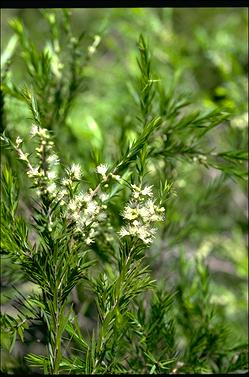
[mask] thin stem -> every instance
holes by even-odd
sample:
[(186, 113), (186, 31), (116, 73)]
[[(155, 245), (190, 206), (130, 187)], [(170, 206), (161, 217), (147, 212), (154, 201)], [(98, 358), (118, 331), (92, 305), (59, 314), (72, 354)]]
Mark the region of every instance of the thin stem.
[(50, 368), (51, 374), (59, 374), (59, 368), (62, 356), (61, 349), (61, 325), (63, 321), (64, 313), (64, 305), (59, 303), (59, 297), (57, 293), (57, 287), (55, 287), (55, 292), (53, 301), (51, 301), (52, 309), (52, 314), (51, 312), (52, 319), (51, 323), (52, 327), (51, 331), (50, 344), (51, 347), (49, 348), (50, 354), (51, 366)]
[[(118, 287), (119, 287), (114, 298), (114, 302), (107, 314), (111, 312), (113, 312), (115, 317), (116, 317), (116, 312), (119, 307), (119, 304), (122, 297), (122, 290), (122, 286), (126, 279), (126, 275), (129, 268), (129, 266), (132, 261), (131, 256), (132, 258), (132, 247), (125, 259), (121, 265), (121, 267), (118, 278), (119, 283)], [(98, 366), (102, 363), (105, 355), (104, 348), (106, 344), (105, 341), (105, 335), (101, 334), (101, 338), (99, 340), (100, 344), (99, 347), (98, 356), (95, 361), (92, 372), (94, 375), (97, 371)], [(116, 340), (115, 327), (115, 323), (113, 327), (114, 333), (112, 338)], [(104, 326), (105, 328), (104, 323), (106, 320), (106, 314), (103, 319), (102, 325), (102, 329)], [(113, 341), (112, 350), (113, 348), (114, 350), (116, 341), (114, 340)]]
[(60, 324), (61, 316), (60, 310), (58, 309), (57, 308), (55, 315), (55, 330), (54, 335), (53, 354), (53, 367), (52, 374), (59, 374), (59, 367), (61, 359), (61, 340), (59, 328)]

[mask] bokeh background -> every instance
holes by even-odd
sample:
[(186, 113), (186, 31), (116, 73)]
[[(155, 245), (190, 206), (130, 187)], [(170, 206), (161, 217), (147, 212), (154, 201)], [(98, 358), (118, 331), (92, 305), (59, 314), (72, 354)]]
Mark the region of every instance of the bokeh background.
[[(81, 161), (84, 169), (84, 159), (89, 162), (93, 149), (105, 162), (111, 162), (121, 145), (123, 136), (132, 141), (138, 131), (134, 125), (137, 109), (133, 85), (138, 75), (137, 59), (138, 54), (137, 41), (142, 32), (150, 47), (154, 75), (163, 79), (167, 88), (173, 87), (191, 100), (192, 107), (198, 109), (212, 109), (223, 106), (231, 111), (230, 121), (211, 132), (207, 142), (221, 150), (248, 148), (248, 11), (244, 8), (116, 8), (110, 9), (72, 9), (73, 29), (77, 36), (84, 30), (86, 47), (100, 35), (100, 43), (85, 70), (85, 86), (70, 112), (67, 125), (74, 136), (74, 145), (64, 144), (64, 135), (58, 131), (57, 137), (61, 144), (65, 159)], [(179, 255), (183, 253), (191, 269), (192, 256), (200, 255), (204, 257), (210, 269), (212, 297), (211, 301), (215, 303), (228, 322), (234, 337), (242, 342), (249, 341), (247, 336), (248, 294), (247, 284), (248, 272), (247, 245), (247, 201), (248, 189), (246, 180), (230, 176), (225, 176), (218, 170), (182, 159), (177, 162), (171, 177), (174, 181), (175, 197), (169, 201), (167, 212), (168, 224), (148, 253), (147, 261), (151, 266), (153, 276), (174, 290), (177, 284)], [(19, 88), (29, 80), (18, 44), (13, 37), (13, 31), (9, 25), (12, 18), (19, 18), (37, 47), (43, 48), (49, 36), (48, 26), (39, 9), (1, 9), (2, 54), (6, 52), (11, 43), (15, 46), (10, 78)], [(2, 310), (11, 314), (15, 312), (12, 306), (16, 294), (11, 284), (15, 284), (23, 294), (30, 292), (30, 287), (19, 273), (18, 268), (10, 265), (10, 261), (2, 259)], [(14, 136), (26, 137), (30, 128), (29, 111), (18, 99), (7, 98), (5, 102), (8, 132)], [(9, 369), (22, 364), (22, 355), (31, 350), (39, 353), (40, 344), (35, 343), (32, 333), (23, 346), (19, 341), (13, 356), (3, 353), (3, 362)], [(87, 301), (81, 312), (86, 324), (91, 328), (91, 298), (86, 298), (83, 293), (81, 299)], [(3, 336), (3, 343), (12, 341)], [(191, 306), (191, 288), (188, 298)], [(53, 9), (56, 14), (60, 9)]]

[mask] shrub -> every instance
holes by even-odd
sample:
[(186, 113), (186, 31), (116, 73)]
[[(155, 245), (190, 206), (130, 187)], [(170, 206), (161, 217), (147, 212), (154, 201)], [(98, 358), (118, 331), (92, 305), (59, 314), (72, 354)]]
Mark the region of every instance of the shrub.
[[(12, 288), (9, 301), (16, 309), (15, 313), (8, 311), (2, 313), (2, 351), (8, 361), (2, 365), (2, 372), (16, 371), (26, 373), (39, 370), (45, 374), (192, 373), (238, 373), (248, 369), (246, 340), (234, 337), (237, 328), (222, 301), (227, 293), (226, 285), (219, 285), (211, 274), (208, 256), (217, 249), (222, 256), (226, 249), (231, 255), (236, 244), (238, 258), (227, 268), (241, 268), (244, 260), (244, 235), (237, 241), (244, 228), (233, 220), (227, 220), (226, 203), (230, 200), (233, 187), (238, 191), (245, 188), (247, 156), (245, 146), (239, 139), (245, 130), (233, 128), (232, 124), (238, 115), (230, 106), (197, 106), (185, 93), (181, 93), (176, 82), (168, 86), (164, 79), (157, 71), (145, 38), (140, 34), (137, 45), (138, 74), (128, 85), (134, 102), (129, 111), (129, 102), (126, 107), (127, 119), (112, 122), (118, 126), (113, 132), (106, 124), (101, 131), (92, 115), (90, 123), (94, 132), (83, 139), (74, 129), (72, 118), (78, 99), (91, 88), (92, 77), (86, 74), (101, 39), (101, 35), (95, 35), (88, 47), (84, 46), (89, 37), (84, 34), (76, 35), (73, 31), (70, 12), (64, 9), (60, 11), (41, 11), (51, 31), (44, 47), (35, 46), (19, 19), (12, 20), (11, 25), (15, 33), (7, 47), (2, 76), (2, 153), (1, 249), (6, 285), (13, 283), (16, 290), (14, 302)], [(27, 75), (24, 87), (14, 83), (10, 64), (15, 55), (15, 45), (18, 40), (21, 49), (23, 62)], [(236, 273), (232, 270), (234, 277), (240, 280), (239, 288), (245, 295), (244, 272)], [(13, 362), (11, 353), (19, 347), (25, 356)], [(218, 232), (230, 230), (235, 226), (230, 242)], [(23, 126), (22, 131), (12, 110), (15, 103)], [(221, 223), (215, 221), (211, 216), (217, 216)], [(118, 108), (120, 118), (125, 114)], [(17, 339), (24, 343), (23, 349)]]

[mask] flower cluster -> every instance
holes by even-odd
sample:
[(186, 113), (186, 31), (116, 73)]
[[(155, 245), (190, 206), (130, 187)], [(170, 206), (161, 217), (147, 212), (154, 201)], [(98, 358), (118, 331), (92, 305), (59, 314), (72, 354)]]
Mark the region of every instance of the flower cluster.
[(61, 181), (61, 190), (59, 190), (57, 197), (62, 210), (62, 215), (69, 224), (73, 224), (74, 232), (82, 235), (86, 244), (88, 245), (94, 242), (94, 239), (99, 232), (100, 224), (106, 217), (105, 209), (107, 208), (104, 202), (109, 197), (104, 193), (103, 193), (89, 189), (89, 192), (79, 192), (79, 183), (83, 175), (81, 165), (73, 163), (70, 168), (65, 169), (66, 176)]
[[(84, 193), (79, 191), (79, 186), (83, 173), (80, 165), (75, 163), (65, 170), (65, 177), (59, 180), (57, 168), (60, 162), (58, 157), (53, 151), (54, 144), (48, 130), (37, 125), (33, 125), (30, 133), (32, 138), (36, 138), (38, 142), (35, 151), (35, 158), (31, 160), (29, 155), (23, 152), (22, 147), (23, 140), (18, 136), (14, 146), (18, 154), (19, 158), (25, 162), (27, 166), (27, 176), (32, 179), (37, 194), (42, 197), (59, 203), (61, 210), (61, 215), (68, 223), (73, 225), (75, 233), (80, 233), (84, 238), (86, 244), (88, 245), (93, 242), (100, 229), (100, 223), (107, 218), (105, 211), (107, 207), (105, 203), (109, 197), (107, 194), (101, 191), (99, 186), (94, 190), (90, 189)], [(101, 175), (104, 183), (108, 178), (107, 173), (108, 167), (103, 164), (97, 167), (97, 173)], [(109, 176), (115, 180), (116, 176)]]
[(108, 169), (107, 165), (103, 164), (101, 164), (97, 166), (96, 171), (97, 173), (101, 175), (103, 180), (107, 180), (107, 176), (106, 174)]
[(57, 187), (55, 181), (57, 177), (57, 165), (59, 164), (59, 160), (57, 155), (53, 153), (53, 148), (54, 144), (48, 131), (48, 130), (37, 125), (33, 125), (31, 131), (31, 137), (36, 137), (38, 140), (38, 144), (35, 149), (36, 153), (36, 165), (34, 166), (31, 162), (28, 154), (23, 152), (21, 147), (23, 140), (19, 137), (16, 138), (15, 148), (17, 152), (20, 159), (26, 162), (27, 166), (27, 174), (32, 180), (34, 185), (37, 189), (37, 195), (47, 195), (50, 199), (55, 198), (58, 192)]
[(80, 165), (78, 164), (73, 163), (69, 169), (68, 168), (67, 173), (69, 177), (70, 180), (71, 178), (71, 181), (80, 181), (81, 177), (82, 177), (82, 173)]
[(151, 243), (156, 231), (151, 224), (158, 221), (162, 221), (164, 217), (163, 214), (165, 210), (164, 207), (157, 206), (152, 198), (153, 195), (151, 186), (146, 186), (142, 188), (135, 185), (131, 185), (132, 189), (132, 198), (124, 209), (122, 216), (126, 220), (127, 224), (121, 228), (119, 233), (121, 237), (124, 237), (130, 235), (138, 238), (142, 240), (146, 245)]
[(106, 215), (105, 211), (107, 207), (101, 200), (101, 194), (98, 199), (93, 199), (92, 194), (91, 190), (86, 193), (81, 193), (73, 197), (68, 203), (65, 210), (65, 215), (68, 221), (75, 223), (75, 231), (81, 233), (85, 239), (86, 244), (90, 244), (94, 241), (94, 237), (98, 234), (99, 226), (102, 221), (106, 219)]
[(104, 182), (108, 180), (108, 178), (111, 178), (119, 182), (120, 182), (121, 178), (120, 176), (112, 173), (106, 174), (108, 170), (108, 166), (104, 164), (97, 165), (96, 172), (102, 176), (102, 179)]
[(62, 179), (62, 181), (61, 183), (63, 187), (64, 188), (60, 194), (62, 194), (62, 196), (67, 193), (72, 192), (73, 189), (75, 185), (74, 184), (80, 181), (82, 177), (82, 171), (80, 165), (78, 164), (73, 163), (70, 168), (66, 169), (66, 177)]
[[(51, 138), (48, 130), (34, 124), (31, 131), (31, 136), (39, 140), (35, 149), (36, 165), (32, 163), (28, 154), (23, 152), (21, 148), (23, 141), (19, 136), (16, 140), (15, 147), (20, 159), (26, 162), (27, 166), (27, 175), (32, 179), (34, 188), (35, 186), (38, 194), (49, 199), (49, 200), (58, 202), (61, 209), (61, 215), (73, 228), (76, 234), (80, 233), (84, 238), (85, 243), (88, 245), (94, 242), (94, 238), (99, 234), (100, 228), (106, 220), (106, 202), (110, 198), (107, 193), (101, 191), (101, 182), (94, 190), (90, 189), (86, 192), (79, 192), (79, 184), (83, 174), (80, 165), (75, 163), (65, 170), (65, 176), (61, 179), (58, 178), (58, 172), (59, 158), (53, 151), (54, 144)], [(164, 208), (157, 205), (153, 198), (152, 186), (141, 187), (131, 183), (132, 194), (131, 199), (125, 207), (123, 211), (122, 215), (126, 223), (121, 229), (119, 233), (121, 237), (129, 236), (137, 237), (146, 244), (151, 243), (156, 231), (153, 227), (153, 223), (163, 220)], [(107, 183), (109, 178), (121, 182), (121, 177), (108, 171), (108, 165), (102, 164), (96, 167), (96, 171), (102, 178), (103, 188), (109, 187)]]

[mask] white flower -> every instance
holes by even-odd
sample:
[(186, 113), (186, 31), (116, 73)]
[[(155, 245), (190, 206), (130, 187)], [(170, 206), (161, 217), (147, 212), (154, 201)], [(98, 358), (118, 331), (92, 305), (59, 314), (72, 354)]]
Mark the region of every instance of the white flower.
[(116, 175), (111, 173), (112, 174), (110, 174), (113, 179), (119, 182), (120, 182), (121, 178), (120, 175)]
[(102, 221), (106, 219), (107, 217), (106, 213), (102, 212), (100, 212), (97, 217), (98, 222), (99, 221)]
[(86, 195), (82, 192), (81, 192), (76, 196), (78, 201), (80, 204), (81, 206), (84, 201), (84, 195)]
[(33, 168), (35, 167), (30, 166), (30, 168), (27, 172), (27, 175), (30, 177), (35, 177), (39, 175), (39, 168), (37, 167)]
[(154, 204), (153, 200), (150, 199), (145, 202), (147, 203), (144, 203), (144, 204), (148, 210), (149, 210), (151, 214), (154, 214), (155, 209), (154, 208)]
[(70, 186), (72, 184), (72, 180), (67, 178), (63, 178), (61, 183), (62, 183), (63, 186)]
[(141, 224), (138, 220), (134, 220), (132, 224), (133, 226), (137, 227), (141, 225)]
[(163, 212), (165, 211), (164, 207), (158, 207), (150, 198), (148, 201), (144, 203), (144, 204), (147, 209), (149, 213), (149, 215), (148, 220), (151, 222), (162, 221), (163, 219)]
[(81, 227), (83, 227), (83, 223), (84, 224), (81, 218), (81, 216), (79, 212), (80, 211), (74, 211), (74, 213), (73, 211), (69, 217), (70, 218), (77, 222), (78, 228)]
[(72, 212), (76, 211), (78, 207), (78, 203), (77, 200), (73, 199), (69, 201), (68, 206), (68, 210), (72, 211)]
[(42, 138), (45, 139), (45, 138), (49, 138), (49, 134), (47, 129), (45, 128), (43, 128), (39, 127), (38, 135)]
[(153, 197), (152, 186), (146, 186), (142, 189), (134, 184), (132, 184), (132, 199), (124, 209), (122, 215), (124, 219), (128, 220), (128, 224), (120, 229), (119, 235), (122, 237), (129, 235), (136, 237), (140, 239), (146, 244), (150, 244), (155, 236), (156, 230), (150, 225), (154, 222), (163, 220), (163, 212), (166, 210), (162, 207), (158, 207), (153, 200), (149, 198), (146, 201), (144, 197)]
[(150, 211), (144, 206), (140, 207), (142, 208), (138, 208), (138, 210), (137, 210), (139, 215), (143, 220), (144, 221), (149, 220), (150, 216)]
[(38, 133), (39, 135), (39, 127), (35, 124), (33, 124), (31, 129), (30, 134), (32, 137), (37, 135)]
[(35, 149), (37, 153), (38, 154), (39, 154), (43, 151), (43, 147), (41, 145), (40, 147), (36, 147)]
[(77, 219), (75, 216), (74, 220), (76, 221), (76, 229), (77, 231), (83, 233), (81, 234), (86, 235), (82, 232), (84, 231), (85, 222), (83, 217), (78, 214)]
[(161, 220), (161, 216), (157, 215), (158, 214), (155, 214), (151, 215), (151, 219), (150, 217), (151, 222), (161, 221), (159, 220)]
[(92, 226), (89, 233), (90, 238), (91, 237), (93, 237), (98, 233), (96, 231)]
[(97, 210), (97, 213), (100, 208), (95, 201), (91, 201), (93, 202), (89, 202), (85, 210), (85, 214), (86, 213), (90, 215), (91, 215), (95, 213), (96, 213)]
[(67, 195), (67, 191), (64, 189), (62, 189), (62, 190), (58, 192), (57, 198), (60, 202), (60, 205), (64, 205), (65, 203), (64, 199), (63, 201), (62, 199)]
[(88, 245), (94, 242), (92, 238), (88, 236), (85, 240), (86, 244)]
[(40, 177), (44, 177), (45, 176), (45, 172), (44, 169), (40, 169), (38, 175)]
[(145, 225), (140, 225), (140, 224), (135, 226), (135, 235), (139, 238), (145, 243), (148, 244), (152, 242), (152, 238), (153, 238), (155, 233), (155, 229), (152, 228)]
[(51, 180), (55, 179), (57, 174), (56, 173), (55, 171), (48, 171), (47, 176), (49, 180)]
[(97, 166), (96, 170), (98, 174), (102, 175), (104, 178), (106, 175), (106, 173), (108, 169), (107, 165), (103, 164), (99, 164), (101, 165)]
[(89, 203), (92, 199), (92, 198), (91, 194), (87, 193), (86, 193), (83, 198), (82, 200), (86, 203)]
[(140, 195), (140, 192), (136, 191), (135, 193), (134, 191), (133, 197), (136, 199), (138, 199)]
[(49, 164), (56, 165), (59, 163), (59, 159), (57, 155), (55, 154), (50, 155), (47, 159), (47, 161)]
[(33, 124), (30, 132), (31, 137), (33, 137), (37, 135), (40, 136), (41, 139), (48, 139), (49, 137), (49, 133), (47, 129), (45, 128), (40, 127), (39, 125)]
[(138, 199), (141, 193), (141, 191), (140, 187), (136, 186), (135, 184), (131, 184), (131, 186), (133, 190), (133, 197), (134, 199)]
[(95, 221), (94, 222), (93, 221), (91, 225), (91, 229), (90, 233), (92, 237), (94, 231), (94, 235), (96, 233), (95, 230), (95, 228), (97, 228), (99, 224), (97, 224), (99, 223)]
[(143, 196), (149, 196), (149, 197), (153, 196), (152, 187), (153, 186), (146, 186), (142, 189), (134, 184), (131, 184), (131, 186), (133, 190), (133, 196), (136, 200), (137, 199), (142, 195)]
[(56, 192), (56, 188), (57, 188), (55, 183), (50, 183), (52, 184), (48, 185), (47, 190), (50, 194), (52, 194)]
[(98, 195), (100, 196), (99, 197), (102, 202), (106, 201), (106, 199), (107, 201), (109, 197), (106, 193), (102, 193)]
[(150, 228), (148, 229), (144, 227), (139, 227), (138, 234), (138, 238), (139, 238), (146, 244), (150, 244), (155, 236), (155, 234), (156, 230), (154, 228)]
[(23, 152), (23, 151), (19, 149), (18, 151), (19, 159), (24, 161), (28, 162), (28, 154)]
[(152, 187), (153, 186), (145, 186), (141, 192), (142, 195), (145, 196), (149, 196), (149, 197), (153, 196)]
[(235, 117), (236, 118), (231, 119), (231, 123), (232, 127), (241, 129), (246, 128), (247, 128), (248, 124), (248, 113), (246, 112), (240, 115)]
[(122, 227), (119, 233), (120, 237), (124, 237), (128, 235), (134, 236), (142, 240), (145, 244), (150, 244), (152, 241), (152, 237), (153, 239), (155, 231), (154, 229), (141, 224), (140, 222), (136, 221), (134, 221), (132, 225), (128, 225), (127, 227)]
[(141, 191), (140, 187), (136, 186), (135, 184), (131, 184), (132, 189), (133, 187), (133, 191), (141, 192), (139, 191)]
[(18, 136), (16, 139), (16, 144), (17, 148), (23, 143), (23, 139), (22, 139)]
[(123, 217), (128, 220), (132, 220), (137, 218), (138, 216), (138, 212), (136, 208), (131, 208), (130, 206), (126, 206), (123, 213)]
[(77, 164), (73, 163), (69, 171), (69, 172), (72, 176), (72, 179), (79, 180), (81, 179), (81, 174), (82, 176), (81, 169), (81, 168), (79, 164)]

